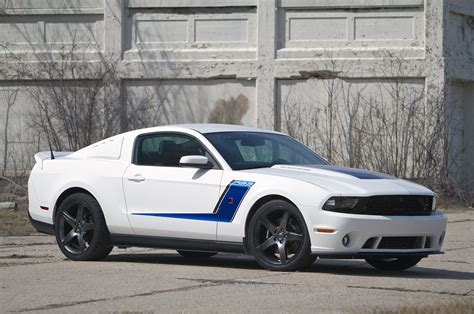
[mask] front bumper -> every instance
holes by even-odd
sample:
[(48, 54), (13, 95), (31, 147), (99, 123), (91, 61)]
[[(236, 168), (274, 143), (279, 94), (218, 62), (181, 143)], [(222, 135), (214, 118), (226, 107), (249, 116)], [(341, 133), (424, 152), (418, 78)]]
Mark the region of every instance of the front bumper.
[[(363, 257), (381, 255), (385, 256), (414, 255), (426, 256), (430, 254), (440, 253), (443, 244), (447, 222), (446, 216), (441, 213), (436, 212), (429, 216), (383, 216), (346, 214), (330, 212), (321, 210), (313, 221), (318, 222), (310, 226), (311, 250), (312, 254), (322, 256), (332, 256)], [(329, 230), (336, 230), (332, 233), (318, 232), (318, 229)], [(343, 246), (343, 239), (346, 235), (350, 240)]]

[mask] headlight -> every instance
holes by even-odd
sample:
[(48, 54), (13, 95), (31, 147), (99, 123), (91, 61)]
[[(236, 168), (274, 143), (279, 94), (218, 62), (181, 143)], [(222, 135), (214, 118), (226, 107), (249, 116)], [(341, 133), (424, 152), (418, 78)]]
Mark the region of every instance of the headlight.
[(354, 197), (333, 197), (326, 201), (326, 202), (323, 206), (323, 210), (332, 211), (347, 211), (356, 208), (360, 200), (360, 198)]
[(436, 198), (437, 197), (433, 196), (432, 205), (432, 211), (436, 211), (436, 206), (437, 206), (436, 202)]

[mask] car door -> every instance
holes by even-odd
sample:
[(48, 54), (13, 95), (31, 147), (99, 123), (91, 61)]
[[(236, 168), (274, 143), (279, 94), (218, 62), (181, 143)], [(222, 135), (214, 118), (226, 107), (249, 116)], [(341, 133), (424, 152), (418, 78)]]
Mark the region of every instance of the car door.
[[(139, 235), (215, 240), (216, 236), (217, 220), (213, 213), (219, 198), (221, 182), (223, 171), (215, 160), (200, 141), (190, 135), (178, 133), (157, 133), (138, 136), (134, 145), (133, 162), (126, 170), (123, 177), (123, 185), (129, 219), (134, 232)], [(180, 157), (190, 155), (205, 155), (214, 166), (210, 169), (202, 169), (187, 167), (181, 167), (179, 163)]]

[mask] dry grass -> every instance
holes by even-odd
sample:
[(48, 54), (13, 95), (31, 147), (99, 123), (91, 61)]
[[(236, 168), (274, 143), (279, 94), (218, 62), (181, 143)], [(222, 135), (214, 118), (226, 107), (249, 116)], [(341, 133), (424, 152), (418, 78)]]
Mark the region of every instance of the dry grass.
[[(4, 179), (0, 180), (0, 202), (15, 202), (17, 206), (16, 210), (10, 209), (6, 209), (0, 210), (0, 236), (10, 236), (29, 235), (36, 232), (30, 223), (27, 210), (28, 206), (27, 193), (26, 194), (27, 176), (15, 177), (8, 179)], [(7, 181), (11, 179), (14, 183)]]
[(18, 208), (15, 210), (0, 210), (0, 236), (14, 236), (29, 235), (36, 232), (30, 223), (29, 218), (27, 212), (27, 202), (23, 202), (18, 204)]

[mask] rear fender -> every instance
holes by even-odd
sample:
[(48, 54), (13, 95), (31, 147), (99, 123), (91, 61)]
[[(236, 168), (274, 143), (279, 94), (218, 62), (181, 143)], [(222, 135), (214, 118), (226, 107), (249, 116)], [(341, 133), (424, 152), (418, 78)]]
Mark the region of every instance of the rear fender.
[(50, 160), (53, 158), (51, 157), (58, 158), (59, 158), (67, 156), (73, 153), (71, 152), (60, 152), (46, 151), (42, 151), (44, 152), (40, 152), (34, 155), (34, 158), (36, 162), (40, 167), (42, 170), (43, 168), (43, 164), (44, 160)]

